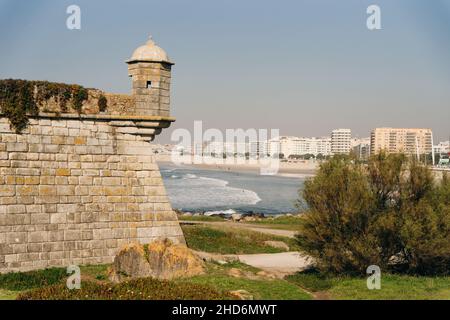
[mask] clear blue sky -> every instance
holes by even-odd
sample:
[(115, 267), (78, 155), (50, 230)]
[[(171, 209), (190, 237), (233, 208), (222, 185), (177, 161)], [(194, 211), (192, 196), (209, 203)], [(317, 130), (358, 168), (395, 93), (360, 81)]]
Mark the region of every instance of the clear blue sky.
[[(312, 136), (328, 135), (333, 128), (348, 127), (358, 136), (368, 136), (371, 128), (382, 126), (407, 127), (431, 127), (434, 131), (436, 140), (448, 140), (450, 130), (450, 0), (297, 0), (293, 1), (237, 0), (132, 0), (124, 1), (90, 0), (42, 0), (38, 1), (0, 0), (0, 78), (38, 79), (80, 84), (113, 92), (127, 93), (131, 89), (125, 61), (136, 47), (144, 43), (149, 33), (176, 63), (173, 70), (172, 114), (178, 119), (174, 127), (192, 128), (194, 120), (204, 120), (204, 127), (227, 128), (280, 128), (283, 135)], [(369, 31), (366, 27), (366, 7), (377, 3), (382, 9), (382, 31)], [(74, 32), (66, 28), (66, 7), (71, 4), (80, 5), (82, 12), (82, 29)], [(169, 142), (170, 130), (166, 130), (158, 141)]]

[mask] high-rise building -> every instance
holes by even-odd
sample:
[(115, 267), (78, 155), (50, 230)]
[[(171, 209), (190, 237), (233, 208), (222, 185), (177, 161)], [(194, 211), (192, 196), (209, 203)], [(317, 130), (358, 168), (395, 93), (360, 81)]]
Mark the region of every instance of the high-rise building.
[(424, 154), (431, 154), (433, 147), (433, 138), (431, 129), (403, 128), (375, 128), (371, 134), (371, 154), (375, 154), (384, 151), (388, 153), (398, 153), (415, 154), (419, 155)]
[(331, 152), (333, 155), (336, 154), (349, 154), (351, 150), (352, 145), (351, 142), (351, 130), (349, 129), (336, 129), (332, 131), (331, 136)]

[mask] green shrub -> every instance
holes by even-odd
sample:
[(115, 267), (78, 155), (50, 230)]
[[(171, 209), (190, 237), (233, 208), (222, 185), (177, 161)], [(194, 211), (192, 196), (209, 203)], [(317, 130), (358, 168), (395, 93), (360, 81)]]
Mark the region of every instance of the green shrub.
[(68, 277), (65, 269), (61, 268), (49, 268), (49, 269), (26, 272), (0, 274), (0, 288), (13, 291), (18, 291), (36, 288), (44, 286), (52, 285), (60, 282), (64, 279)]
[(98, 98), (98, 103), (99, 111), (101, 112), (105, 112), (107, 109), (107, 99), (104, 95), (100, 95), (99, 100)]
[(80, 114), (82, 110), (82, 106), (84, 101), (88, 99), (88, 93), (86, 89), (81, 86), (76, 86), (74, 91), (73, 94), (73, 106), (76, 111)]
[(82, 281), (81, 289), (68, 290), (65, 284), (60, 284), (32, 290), (19, 295), (17, 299), (22, 300), (118, 300), (198, 300), (208, 300), (231, 299), (232, 297), (228, 294), (220, 293), (210, 286), (198, 284), (168, 281), (163, 281), (150, 278), (141, 278), (132, 280), (118, 284), (111, 284), (99, 283), (88, 281)]
[(309, 207), (302, 222), (297, 238), (300, 248), (316, 259), (318, 268), (324, 271), (336, 273), (353, 273), (364, 274), (369, 265), (378, 265), (384, 270), (393, 270), (411, 273), (428, 274), (444, 274), (450, 272), (450, 211), (448, 205), (450, 201), (449, 183), (447, 177), (441, 182), (435, 182), (429, 169), (402, 155), (386, 155), (382, 153), (370, 159), (368, 166), (356, 163), (348, 157), (335, 157), (321, 166), (316, 176), (305, 183), (303, 196)]

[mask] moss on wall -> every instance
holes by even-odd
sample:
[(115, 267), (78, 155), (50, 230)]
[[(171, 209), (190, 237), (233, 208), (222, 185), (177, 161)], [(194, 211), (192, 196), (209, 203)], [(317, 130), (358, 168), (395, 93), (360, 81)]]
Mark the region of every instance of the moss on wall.
[(88, 98), (88, 90), (79, 85), (75, 85), (42, 81), (30, 81), (22, 80), (9, 79), (5, 80), (0, 80), (0, 105), (1, 111), (10, 121), (11, 126), (15, 129), (16, 132), (21, 132), (28, 124), (28, 117), (39, 114), (40, 109), (39, 107), (44, 105), (48, 101), (52, 100), (57, 103), (59, 108), (58, 112), (64, 113), (69, 111), (68, 106), (69, 103), (78, 113), (81, 113), (83, 104)]

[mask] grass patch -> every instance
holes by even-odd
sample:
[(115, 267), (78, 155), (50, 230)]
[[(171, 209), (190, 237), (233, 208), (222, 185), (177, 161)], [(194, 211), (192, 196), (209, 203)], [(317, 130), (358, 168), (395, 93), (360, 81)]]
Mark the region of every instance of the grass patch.
[(291, 239), (284, 237), (279, 237), (252, 231), (244, 230), (236, 228), (222, 227), (214, 227), (199, 225), (183, 225), (182, 227), (188, 247), (192, 249), (206, 252), (226, 254), (244, 254), (267, 253), (277, 253), (285, 251), (265, 245), (264, 242), (269, 240), (276, 241), (282, 241), (288, 244), (291, 250), (295, 250), (295, 239)]
[[(36, 288), (40, 288), (62, 283), (66, 281), (69, 276), (67, 273), (65, 268), (50, 268), (46, 269), (26, 272), (15, 272), (3, 274), (0, 274), (0, 298), (10, 298), (17, 295), (19, 292)], [(107, 271), (108, 265), (89, 265), (80, 267), (82, 279), (92, 279), (104, 281), (107, 280)]]
[(80, 269), (82, 277), (90, 278), (93, 279), (101, 281), (106, 281), (108, 278), (108, 269), (109, 265), (87, 265), (85, 266), (81, 266)]
[(332, 279), (326, 276), (314, 271), (303, 271), (305, 272), (300, 272), (296, 274), (285, 277), (287, 281), (294, 283), (309, 291), (313, 292), (324, 291), (331, 289), (333, 285)]
[(17, 295), (21, 292), (16, 291), (12, 291), (8, 290), (0, 289), (0, 300), (12, 300), (16, 299)]
[(226, 221), (226, 220), (218, 216), (207, 216), (203, 215), (195, 216), (184, 216), (182, 215), (178, 217), (178, 220), (183, 221), (204, 221), (209, 222), (207, 221), (213, 222), (222, 221), (222, 222)]
[(311, 272), (309, 273), (300, 273), (286, 277), (287, 281), (298, 285), (312, 292), (322, 291), (326, 291), (332, 299), (357, 300), (423, 300), (450, 299), (450, 277), (420, 277), (400, 275), (382, 274), (380, 290), (367, 290), (366, 278), (348, 277), (336, 277), (326, 276), (316, 273)]
[(311, 299), (311, 296), (303, 290), (294, 284), (282, 279), (264, 280), (266, 279), (257, 280), (242, 278), (238, 278), (232, 277), (227, 274), (227, 271), (232, 268), (238, 268), (245, 271), (257, 272), (259, 270), (250, 266), (237, 262), (233, 262), (223, 265), (212, 263), (207, 264), (208, 271), (205, 275), (201, 275), (186, 279), (176, 280), (179, 282), (191, 283), (211, 286), (222, 292), (227, 292), (237, 290), (246, 290), (252, 295), (254, 299), (271, 300), (307, 300)]
[(230, 299), (233, 297), (227, 293), (221, 293), (211, 286), (195, 283), (186, 283), (170, 281), (165, 281), (148, 278), (129, 280), (120, 284), (102, 283), (87, 281), (83, 281), (80, 290), (70, 290), (63, 284), (54, 285), (32, 290), (19, 294), (18, 300), (176, 300), (209, 300)]
[(17, 272), (2, 274), (0, 276), (0, 288), (9, 291), (20, 291), (51, 285), (58, 283), (67, 277), (66, 269), (62, 268), (51, 268), (47, 269), (27, 272)]
[(263, 219), (255, 221), (245, 221), (245, 223), (253, 224), (263, 226), (268, 228), (294, 231), (298, 231), (300, 228), (301, 223), (302, 219), (298, 217), (288, 216), (281, 216), (283, 217), (276, 218), (272, 218), (270, 217)]

